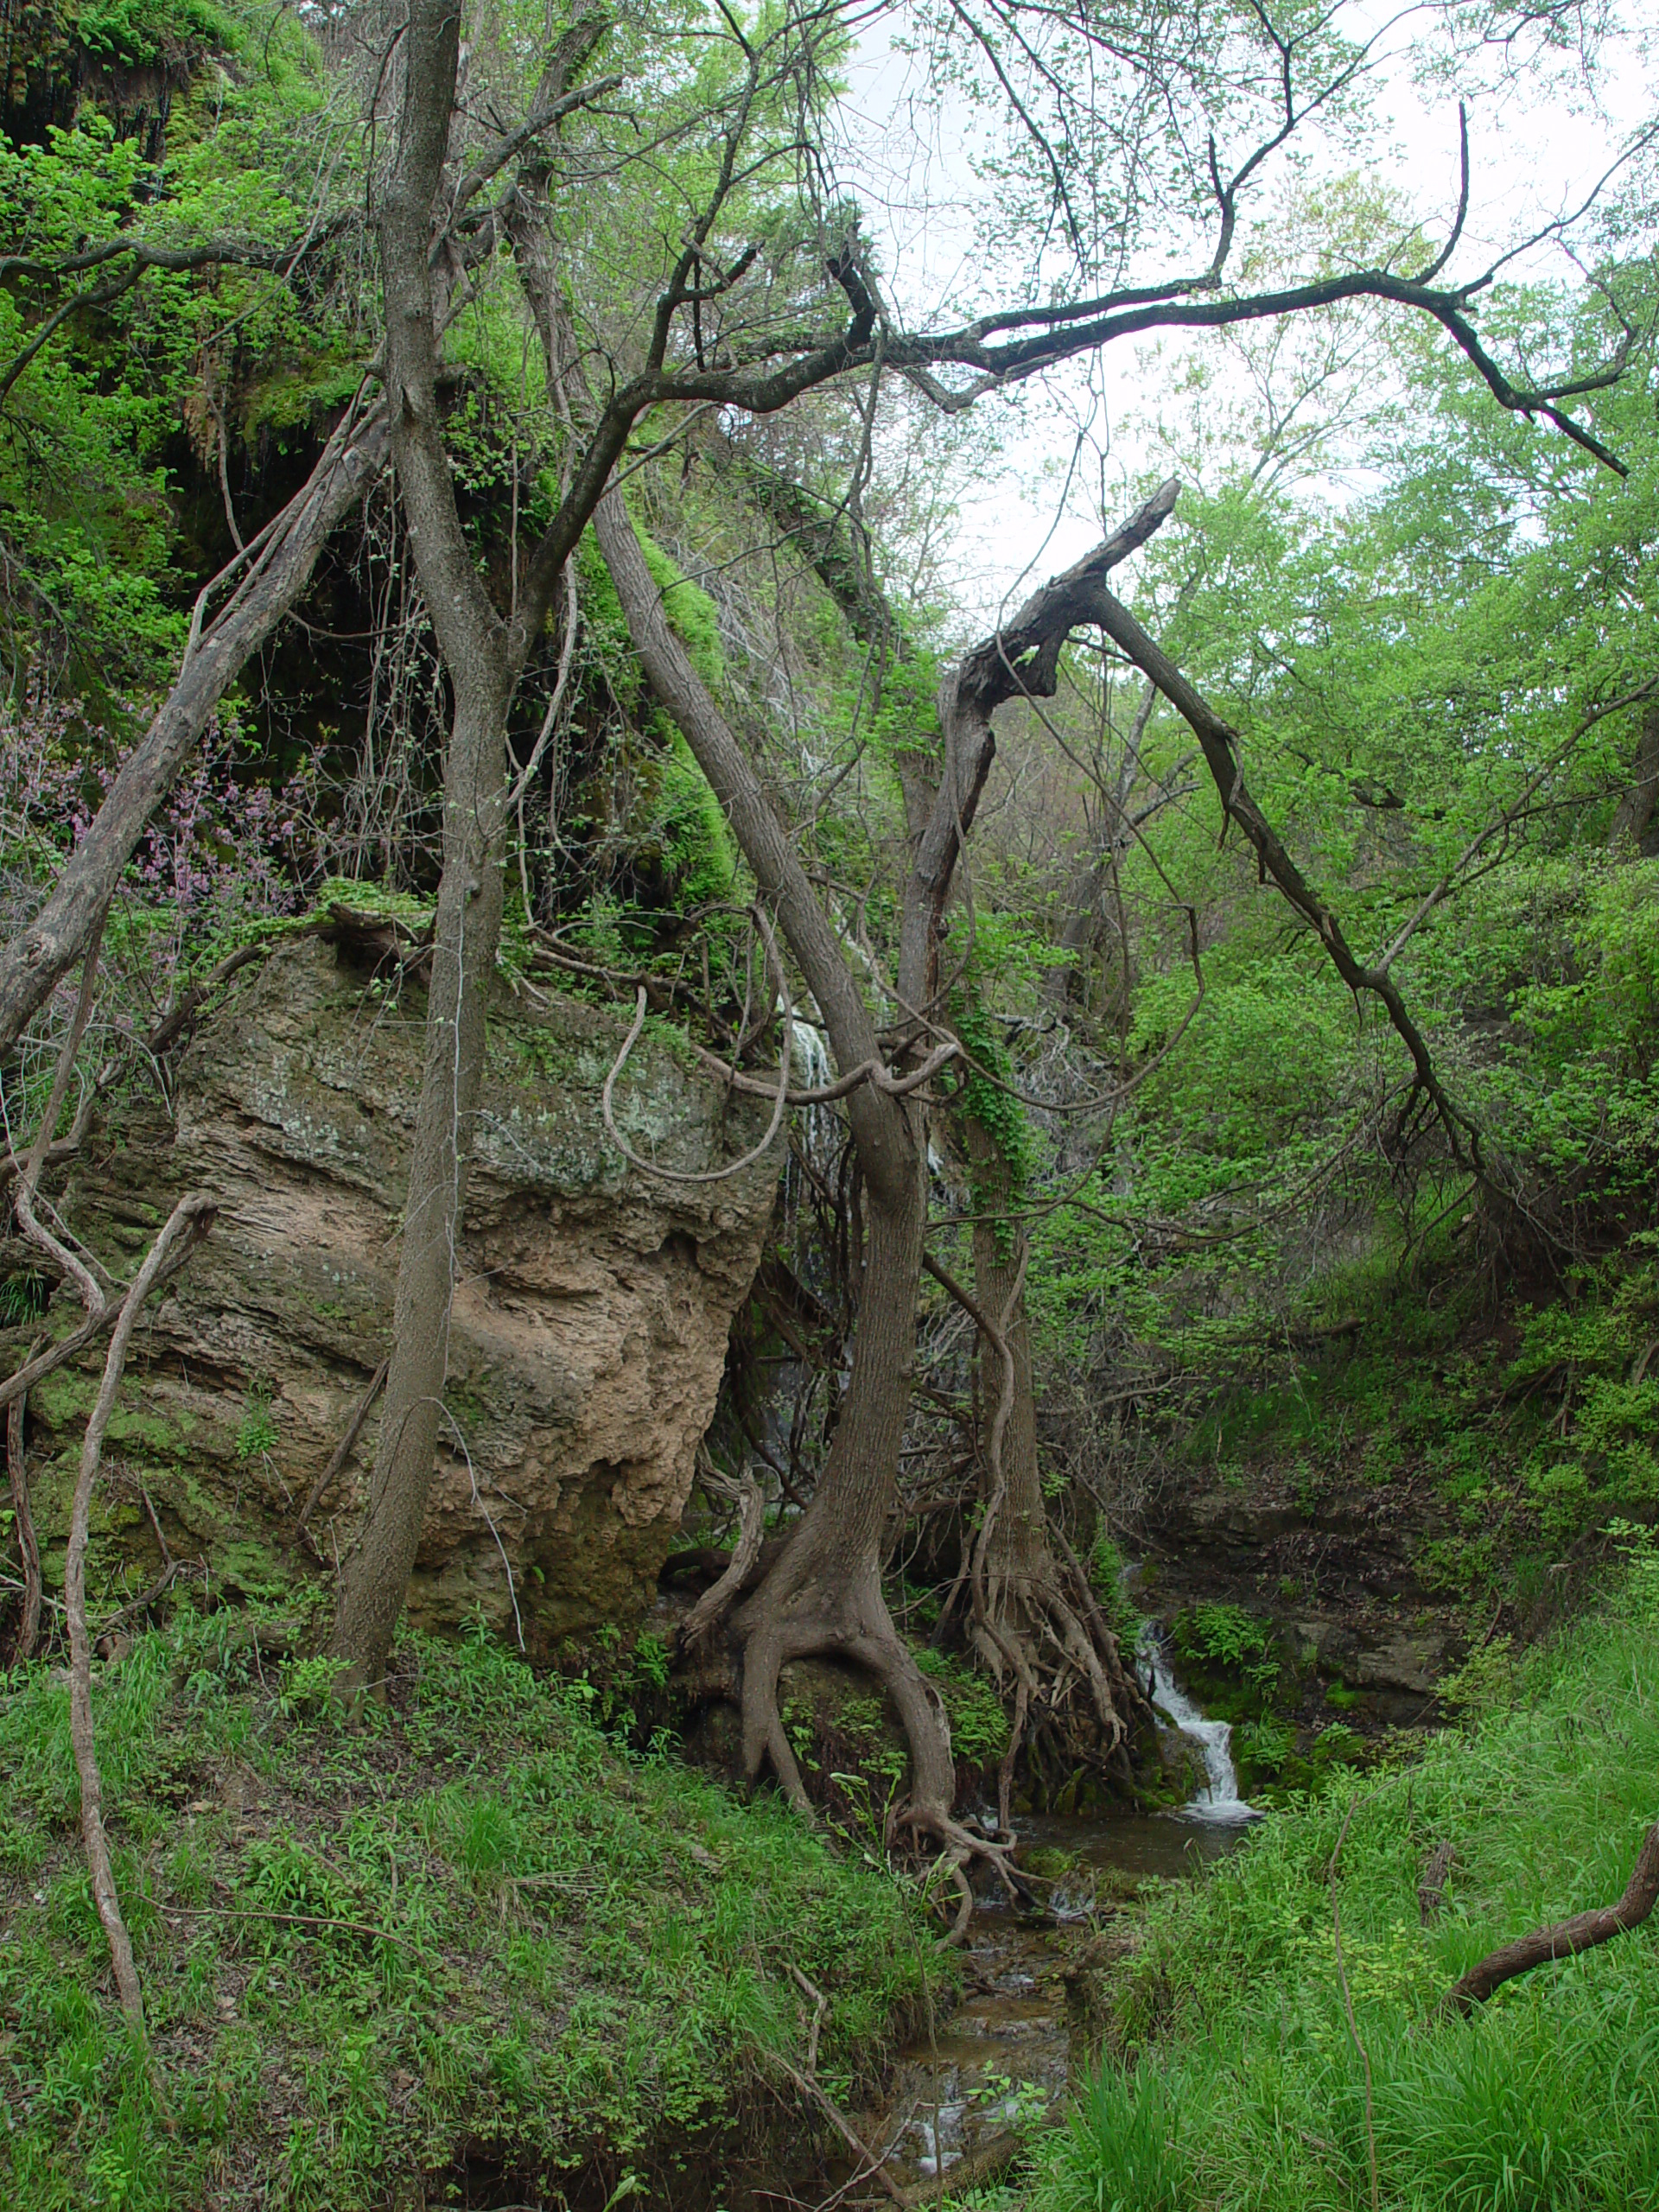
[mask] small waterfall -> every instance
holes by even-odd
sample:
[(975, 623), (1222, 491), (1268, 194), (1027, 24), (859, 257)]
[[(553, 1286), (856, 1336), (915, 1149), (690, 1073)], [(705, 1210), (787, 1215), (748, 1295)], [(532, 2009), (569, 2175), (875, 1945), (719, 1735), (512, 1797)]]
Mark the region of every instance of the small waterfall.
[(1189, 1817), (1218, 1823), (1242, 1822), (1259, 1817), (1258, 1810), (1242, 1799), (1230, 1750), (1230, 1725), (1203, 1716), (1175, 1683), (1165, 1647), (1149, 1630), (1141, 1646), (1140, 1656), (1152, 1671), (1153, 1701), (1178, 1731), (1192, 1738), (1200, 1749), (1206, 1777), (1205, 1785), (1182, 1809)]
[(791, 1019), (792, 1055), (804, 1087), (817, 1087), (828, 1084), (833, 1078), (827, 1043), (823, 1033), (813, 1024), (798, 1016)]
[[(826, 1038), (821, 1028), (797, 1015), (791, 1019), (791, 1077), (802, 1088), (824, 1088), (833, 1081), (833, 1071)], [(826, 1165), (834, 1147), (836, 1124), (831, 1109), (823, 1104), (804, 1109), (803, 1131), (809, 1154), (817, 1165)]]

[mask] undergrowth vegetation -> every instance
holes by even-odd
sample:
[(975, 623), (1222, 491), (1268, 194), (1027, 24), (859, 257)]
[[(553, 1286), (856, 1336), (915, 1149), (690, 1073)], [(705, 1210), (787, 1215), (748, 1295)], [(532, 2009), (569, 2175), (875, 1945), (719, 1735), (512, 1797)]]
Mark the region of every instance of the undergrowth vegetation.
[(440, 2201), (462, 2171), (521, 2177), (526, 2194), (650, 2193), (689, 2164), (717, 2164), (737, 2123), (763, 2139), (791, 2093), (768, 2055), (799, 2060), (812, 2012), (790, 1974), (796, 1967), (826, 1996), (818, 2077), (842, 2097), (880, 2067), (890, 2036), (925, 2003), (924, 1946), (905, 1891), (804, 1832), (775, 1802), (746, 1807), (680, 1765), (631, 1756), (588, 1718), (585, 1701), (480, 1641), (454, 1648), (405, 1638), (390, 1713), (364, 1731), (342, 1729), (327, 1695), (328, 1662), (264, 1658), (245, 1616), (183, 1614), (106, 1669), (96, 1696), (101, 1758), (120, 1839), (116, 1868), (147, 1990), (155, 2066), (124, 2039), (78, 1840), (66, 1688), (45, 1668), (13, 1675), (0, 1707), (0, 1891), (5, 1901), (0, 1948), (0, 2202), (133, 2212), (211, 2202), (283, 2212)]
[[(1655, 1807), (1659, 1758), (1659, 1569), (1648, 1539), (1625, 1532), (1637, 1556), (1624, 1602), (1520, 1658), (1506, 1645), (1488, 1646), (1453, 1688), (1467, 1717), (1412, 1764), (1339, 1778), (1325, 1796), (1269, 1822), (1205, 1883), (1167, 1887), (1149, 1905), (1143, 1944), (1116, 1987), (1116, 2032), (1066, 2130), (1049, 2139), (1034, 2204), (1051, 2212), (1359, 2212), (1375, 2201), (1393, 2212), (1578, 2212), (1659, 2203), (1659, 1931), (1653, 1923), (1508, 1985), (1466, 2021), (1440, 2009), (1447, 1988), (1498, 1942), (1620, 1895)], [(1441, 1843), (1456, 1852), (1444, 1907), (1425, 1924), (1417, 1891), (1426, 1855)]]

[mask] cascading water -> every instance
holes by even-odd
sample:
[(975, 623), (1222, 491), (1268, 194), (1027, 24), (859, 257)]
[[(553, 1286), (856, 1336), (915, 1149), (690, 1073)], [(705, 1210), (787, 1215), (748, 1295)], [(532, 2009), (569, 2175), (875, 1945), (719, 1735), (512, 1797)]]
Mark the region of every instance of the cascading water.
[(1192, 1739), (1198, 1746), (1205, 1767), (1205, 1784), (1182, 1810), (1190, 1817), (1218, 1823), (1249, 1821), (1260, 1816), (1257, 1809), (1241, 1798), (1236, 1771), (1230, 1752), (1230, 1725), (1203, 1716), (1176, 1684), (1164, 1646), (1155, 1635), (1148, 1632), (1141, 1643), (1139, 1656), (1152, 1672), (1153, 1701), (1178, 1731)]
[[(812, 1023), (798, 1016), (791, 1018), (791, 1075), (804, 1089), (826, 1087), (833, 1081), (833, 1071), (825, 1033)], [(804, 1133), (809, 1154), (817, 1166), (825, 1163), (834, 1142), (836, 1125), (831, 1109), (821, 1104), (804, 1109)]]

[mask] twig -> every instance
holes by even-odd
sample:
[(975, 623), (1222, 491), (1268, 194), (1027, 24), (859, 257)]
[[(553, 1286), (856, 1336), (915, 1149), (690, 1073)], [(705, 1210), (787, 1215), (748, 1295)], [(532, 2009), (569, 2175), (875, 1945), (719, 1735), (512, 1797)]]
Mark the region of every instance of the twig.
[(771, 2051), (767, 2054), (801, 2093), (817, 2104), (893, 2202), (910, 2212), (911, 2194), (889, 2174), (881, 2160), (871, 2152), (817, 2081), (804, 2075), (779, 2052)]
[(682, 1184), (707, 1184), (729, 1179), (764, 1156), (773, 1142), (789, 1099), (789, 1077), (792, 1045), (792, 1008), (785, 973), (767, 919), (758, 906), (754, 912), (784, 1001), (780, 1061), (772, 1117), (762, 1141), (738, 1160), (720, 1169), (699, 1172), (676, 1171), (652, 1164), (632, 1151), (617, 1128), (613, 1103), (614, 1088), (643, 1027), (649, 1001), (645, 986), (639, 988), (635, 1018), (622, 1047), (602, 1086), (601, 1103), (605, 1127), (613, 1143), (631, 1165), (641, 1172), (666, 1181)]
[(1455, 1846), (1449, 1839), (1437, 1844), (1425, 1859), (1420, 1877), (1418, 1890), (1421, 1923), (1425, 1929), (1433, 1924), (1443, 1907), (1446, 1885), (1455, 1861)]
[[(29, 1658), (38, 1637), (43, 1586), (39, 1548), (33, 1522), (25, 1465), (25, 1417), (27, 1395), (20, 1391), (6, 1407), (8, 1469), (23, 1576), (22, 1618), (12, 1656), (13, 1663)], [(41, 1336), (32, 1349), (31, 1357), (48, 1340)]]
[(824, 1995), (792, 1961), (789, 1967), (790, 1974), (815, 2007), (809, 2038), (804, 2072), (815, 2082), (817, 2078), (817, 2063), (822, 2024), (828, 2008), (828, 2001)]
[(320, 1500), (346, 1465), (374, 1401), (385, 1381), (389, 1370), (389, 1359), (382, 1360), (359, 1402), (341, 1440), (309, 1491), (296, 1522), (296, 1532), (304, 1532), (308, 1518)]
[(92, 1493), (99, 1471), (103, 1443), (122, 1377), (130, 1339), (143, 1304), (177, 1249), (186, 1256), (211, 1230), (216, 1202), (202, 1193), (182, 1198), (157, 1236), (124, 1299), (112, 1334), (99, 1395), (86, 1424), (73, 1504), (65, 1566), (64, 1601), (70, 1642), (71, 1738), (80, 1788), (82, 1833), (99, 1916), (108, 1941), (123, 2010), (141, 2037), (145, 2032), (142, 1993), (113, 1877), (102, 1808), (102, 1782), (96, 1756), (91, 1700), (91, 1643), (86, 1623), (85, 1570)]
[[(99, 1336), (119, 1325), (130, 1293), (124, 1291), (49, 1350), (30, 1358), (0, 1384), (0, 1407), (7, 1407), (32, 1389), (35, 1384), (67, 1362)], [(158, 1287), (177, 1273), (189, 1255), (181, 1249), (171, 1255), (150, 1287)]]
[(172, 1904), (162, 1909), (168, 1913), (208, 1914), (217, 1916), (258, 1920), (277, 1923), (329, 1929), (372, 1936), (404, 1949), (415, 1956), (425, 1956), (419, 1946), (376, 1924), (322, 1916), (200, 1904)]
[(180, 1575), (206, 1574), (205, 1565), (186, 1561), (169, 1560), (161, 1575), (137, 1597), (125, 1604), (102, 1623), (97, 1631), (97, 1640), (101, 1641), (127, 1619), (142, 1612), (156, 1603)]

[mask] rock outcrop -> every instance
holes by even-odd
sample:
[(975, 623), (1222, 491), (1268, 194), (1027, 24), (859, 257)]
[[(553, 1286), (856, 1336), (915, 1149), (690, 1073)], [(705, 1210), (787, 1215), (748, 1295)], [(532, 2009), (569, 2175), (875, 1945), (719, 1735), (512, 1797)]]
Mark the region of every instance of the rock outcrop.
[[(142, 1326), (111, 1442), (95, 1556), (107, 1606), (149, 1578), (168, 1550), (248, 1595), (274, 1595), (333, 1572), (351, 1538), (373, 1452), (378, 1409), (302, 1541), (295, 1523), (388, 1347), (400, 1213), (420, 1076), (424, 995), (412, 983), (383, 993), (313, 940), (279, 950), (190, 1045), (171, 1078), (171, 1107), (129, 1105), (90, 1138), (61, 1205), (79, 1236), (124, 1277), (179, 1191), (206, 1188), (220, 1201), (213, 1236)], [(731, 1319), (753, 1277), (775, 1193), (780, 1152), (718, 1183), (671, 1185), (631, 1169), (604, 1134), (598, 1095), (623, 1034), (615, 1014), (561, 995), (515, 999), (502, 984), (477, 1122), (452, 1330), (443, 1443), (409, 1605), (417, 1624), (450, 1629), (479, 1617), (531, 1649), (645, 1606), (690, 1489), (696, 1446), (715, 1408)], [(671, 1035), (648, 1027), (616, 1091), (617, 1119), (634, 1151), (684, 1173), (718, 1167), (758, 1141), (765, 1113), (697, 1071)], [(69, 1485), (93, 1374), (65, 1369), (31, 1401), (29, 1462), (43, 1535), (60, 1562)]]
[(1427, 1485), (1351, 1479), (1310, 1498), (1283, 1470), (1257, 1466), (1245, 1485), (1198, 1482), (1171, 1492), (1150, 1526), (1141, 1602), (1167, 1618), (1186, 1606), (1208, 1602), (1237, 1605), (1272, 1625), (1286, 1661), (1306, 1675), (1315, 1704), (1321, 1682), (1363, 1694), (1363, 1718), (1390, 1724), (1419, 1719), (1464, 1637), (1460, 1609), (1424, 1584), (1420, 1562), (1425, 1541), (1445, 1533), (1445, 1514)]

